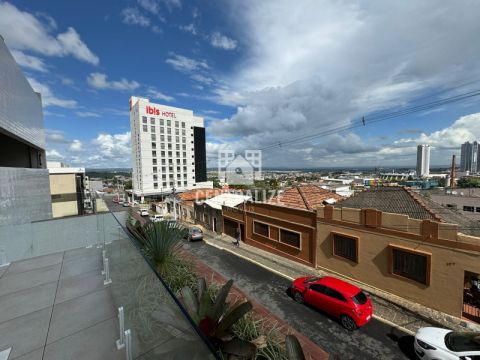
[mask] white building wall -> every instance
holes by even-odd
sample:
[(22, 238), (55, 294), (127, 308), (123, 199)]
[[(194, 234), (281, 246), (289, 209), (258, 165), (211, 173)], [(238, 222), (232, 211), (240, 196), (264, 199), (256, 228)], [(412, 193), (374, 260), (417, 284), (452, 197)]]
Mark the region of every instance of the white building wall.
[(130, 102), (131, 111), (130, 111), (132, 155), (133, 170), (132, 175), (133, 190), (136, 196), (143, 195), (164, 194), (172, 192), (173, 186), (178, 191), (196, 188), (195, 173), (195, 156), (193, 127), (204, 127), (203, 118), (194, 115), (192, 110), (184, 109), (152, 103), (148, 99), (135, 97), (131, 97)]

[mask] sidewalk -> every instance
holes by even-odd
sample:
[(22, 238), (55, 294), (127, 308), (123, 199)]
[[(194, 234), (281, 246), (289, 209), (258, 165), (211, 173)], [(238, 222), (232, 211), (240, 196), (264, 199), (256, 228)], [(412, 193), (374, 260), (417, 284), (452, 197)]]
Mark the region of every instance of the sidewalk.
[[(375, 311), (374, 317), (379, 320), (412, 335), (421, 327), (429, 326), (444, 327), (459, 331), (480, 331), (480, 325), (436, 311), (367, 285), (350, 279), (345, 279), (361, 288), (370, 294)], [(238, 248), (234, 244), (234, 239), (224, 234), (220, 235), (208, 230), (204, 230), (204, 241), (208, 244), (232, 253), (291, 280), (298, 277), (311, 275), (316, 276), (331, 275), (342, 279), (342, 275), (330, 272), (319, 268), (315, 269), (282, 257), (243, 243)]]

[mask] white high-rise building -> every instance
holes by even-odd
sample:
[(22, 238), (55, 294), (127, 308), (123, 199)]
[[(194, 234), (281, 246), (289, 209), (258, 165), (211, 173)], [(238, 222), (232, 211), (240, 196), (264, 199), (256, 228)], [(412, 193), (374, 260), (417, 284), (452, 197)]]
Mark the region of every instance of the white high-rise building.
[(205, 131), (203, 118), (194, 115), (192, 110), (184, 109), (152, 103), (147, 98), (130, 97), (130, 106), (131, 138), (133, 171), (132, 175), (133, 193), (137, 196), (147, 196), (158, 195), (202, 187), (211, 187), (211, 183), (206, 184), (206, 162)]
[(417, 176), (422, 177), (427, 176), (429, 175), (430, 159), (430, 145), (429, 145), (421, 144), (423, 145), (418, 145), (417, 150), (417, 163), (416, 170)]
[(468, 141), (461, 145), (461, 152), (460, 171), (464, 172), (468, 171), (471, 173), (477, 173), (480, 169), (478, 160), (480, 155), (480, 145), (476, 140), (472, 143), (468, 142)]

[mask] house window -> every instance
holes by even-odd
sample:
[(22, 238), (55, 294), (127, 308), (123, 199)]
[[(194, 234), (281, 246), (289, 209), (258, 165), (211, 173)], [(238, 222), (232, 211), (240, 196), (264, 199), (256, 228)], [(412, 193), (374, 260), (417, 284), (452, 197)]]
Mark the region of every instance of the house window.
[(164, 123), (164, 119), (160, 119), (160, 125), (162, 125), (163, 127)]
[(155, 126), (151, 126), (151, 132), (155, 132)]
[(142, 122), (143, 124), (147, 124), (147, 117), (143, 116), (142, 118)]
[(182, 128), (185, 128), (185, 122), (182, 122), (181, 125)]
[(167, 126), (171, 126), (171, 120), (168, 120), (167, 118)]
[(280, 229), (280, 242), (300, 249), (301, 247), (301, 238), (299, 233), (294, 232), (283, 229)]
[(347, 259), (354, 262), (358, 262), (358, 239), (356, 238), (346, 236), (338, 234), (333, 234), (333, 254), (340, 257)]
[(156, 138), (155, 134), (151, 134), (151, 139), (152, 141), (156, 141)]
[(152, 145), (152, 149), (156, 149), (156, 144), (157, 143), (153, 142), (150, 144)]
[(393, 274), (413, 280), (426, 285), (429, 285), (430, 278), (429, 270), (430, 272), (430, 261), (431, 255), (418, 252), (413, 250), (409, 250), (391, 246), (391, 270)]
[(474, 212), (475, 211), (475, 207), (473, 206), (463, 206), (463, 211), (472, 212)]
[(147, 125), (143, 125), (143, 132), (148, 132), (148, 126)]
[(266, 224), (254, 221), (254, 233), (267, 237), (269, 237), (269, 226)]
[(154, 183), (153, 186), (154, 184), (154, 189), (157, 189), (158, 187), (158, 183)]

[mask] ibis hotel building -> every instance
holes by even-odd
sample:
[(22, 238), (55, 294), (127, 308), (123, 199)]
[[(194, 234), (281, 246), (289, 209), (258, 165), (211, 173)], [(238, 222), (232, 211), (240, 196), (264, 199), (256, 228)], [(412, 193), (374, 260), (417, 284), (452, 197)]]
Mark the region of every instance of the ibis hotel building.
[(205, 128), (203, 118), (194, 115), (192, 110), (184, 109), (152, 103), (147, 98), (130, 97), (130, 112), (133, 173), (132, 172), (133, 192), (136, 197), (147, 197), (170, 194), (174, 191), (180, 192), (201, 187), (212, 187), (211, 183), (207, 183), (206, 166)]

